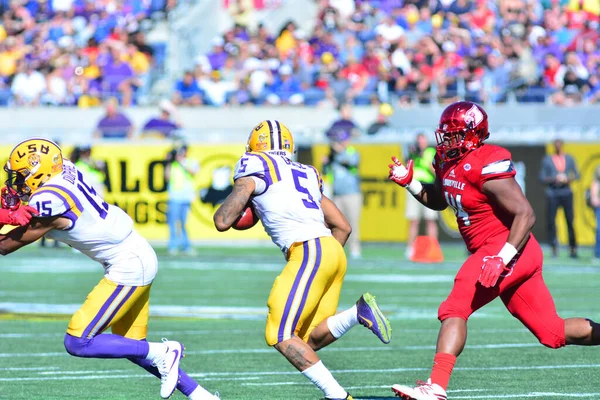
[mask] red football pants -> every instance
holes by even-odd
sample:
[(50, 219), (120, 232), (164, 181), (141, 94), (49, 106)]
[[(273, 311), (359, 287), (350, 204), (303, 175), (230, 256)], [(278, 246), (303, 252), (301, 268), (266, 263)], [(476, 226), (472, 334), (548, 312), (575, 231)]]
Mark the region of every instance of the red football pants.
[(542, 277), (543, 253), (538, 243), (532, 235), (514, 264), (512, 271), (499, 279), (498, 284), (492, 288), (485, 288), (478, 283), (483, 263), (483, 257), (497, 254), (505, 242), (492, 243), (484, 245), (467, 259), (456, 275), (453, 288), (449, 296), (440, 306), (438, 313), (439, 320), (443, 321), (448, 318), (456, 317), (468, 320), (470, 315), (499, 296), (511, 314), (522, 322), (538, 339), (544, 345), (551, 348), (559, 348), (565, 346), (565, 327), (564, 320), (558, 316), (553, 299)]

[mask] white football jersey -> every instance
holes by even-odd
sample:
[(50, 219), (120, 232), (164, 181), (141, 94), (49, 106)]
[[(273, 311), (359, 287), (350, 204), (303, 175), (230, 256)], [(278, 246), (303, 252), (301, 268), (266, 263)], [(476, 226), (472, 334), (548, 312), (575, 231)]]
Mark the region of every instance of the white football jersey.
[(319, 173), (314, 167), (291, 161), (286, 156), (271, 155), (261, 152), (249, 152), (242, 156), (237, 163), (235, 168), (234, 181), (242, 177), (253, 176), (265, 182), (261, 190), (252, 196), (252, 203), (267, 233), (278, 247), (286, 254), (290, 246), (294, 243), (325, 236), (331, 236), (331, 231), (325, 225), (323, 212), (321, 207), (322, 191), (322, 183)]
[[(86, 181), (82, 173), (69, 160), (64, 160), (64, 168), (62, 174), (54, 177), (37, 190), (29, 199), (29, 205), (37, 209), (41, 218), (61, 216), (70, 220), (70, 226), (64, 230), (54, 229), (47, 233), (46, 237), (65, 243), (103, 265), (109, 278), (120, 284), (143, 285), (150, 283), (156, 274), (156, 257), (151, 245), (133, 230), (133, 221), (123, 210), (116, 206), (106, 203)], [(132, 258), (141, 262), (131, 262)]]

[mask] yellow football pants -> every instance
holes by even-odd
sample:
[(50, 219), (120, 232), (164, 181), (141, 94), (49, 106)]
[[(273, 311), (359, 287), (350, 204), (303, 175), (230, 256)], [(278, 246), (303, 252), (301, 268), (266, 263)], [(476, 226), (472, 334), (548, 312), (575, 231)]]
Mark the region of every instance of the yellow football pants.
[(289, 251), (289, 260), (282, 272), (275, 280), (268, 301), (269, 311), (266, 326), (266, 341), (269, 347), (295, 336), (307, 341), (311, 333), (318, 324), (336, 313), (347, 264), (346, 256), (342, 247), (336, 239), (330, 236), (293, 244)]
[(141, 340), (146, 338), (149, 312), (149, 300), (151, 284), (144, 286), (130, 286), (120, 285), (104, 277), (88, 295), (83, 305), (72, 317), (66, 333), (76, 337), (91, 338), (101, 333), (110, 327), (113, 333), (132, 339)]

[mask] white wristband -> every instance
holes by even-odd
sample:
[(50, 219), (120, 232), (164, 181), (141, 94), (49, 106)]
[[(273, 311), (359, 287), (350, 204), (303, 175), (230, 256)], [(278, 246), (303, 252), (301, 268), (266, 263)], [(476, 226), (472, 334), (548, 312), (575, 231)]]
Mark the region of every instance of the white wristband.
[(412, 181), (408, 186), (407, 184), (406, 188), (413, 196), (416, 196), (422, 191), (423, 187), (421, 183), (417, 180), (412, 180)]
[(507, 266), (517, 253), (518, 252), (516, 248), (511, 244), (507, 242), (503, 247), (498, 254), (498, 257), (502, 258), (503, 262)]

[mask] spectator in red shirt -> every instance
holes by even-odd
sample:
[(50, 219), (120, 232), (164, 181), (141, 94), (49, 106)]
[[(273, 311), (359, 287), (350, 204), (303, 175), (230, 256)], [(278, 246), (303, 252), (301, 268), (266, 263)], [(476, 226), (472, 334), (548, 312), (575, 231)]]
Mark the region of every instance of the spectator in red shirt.
[(368, 82), (369, 77), (369, 73), (365, 66), (357, 62), (357, 60), (353, 57), (348, 57), (348, 65), (342, 69), (341, 73), (342, 77), (350, 82), (352, 91), (356, 94), (362, 93), (366, 86)]

